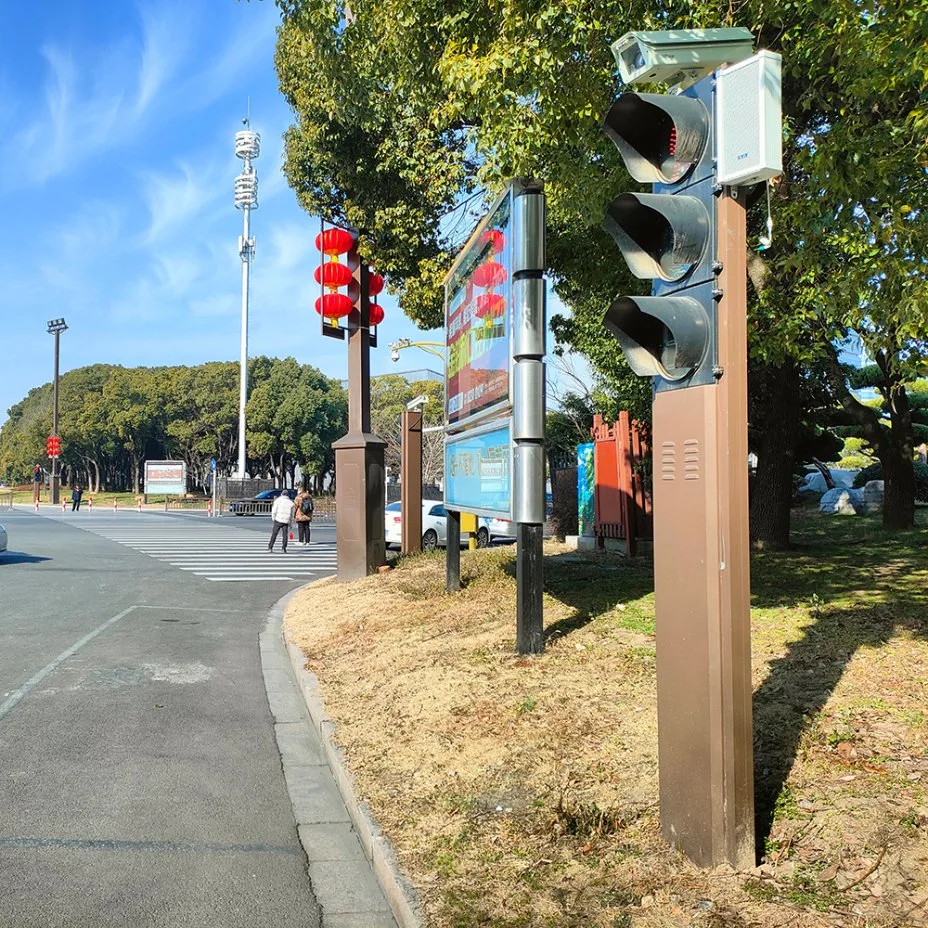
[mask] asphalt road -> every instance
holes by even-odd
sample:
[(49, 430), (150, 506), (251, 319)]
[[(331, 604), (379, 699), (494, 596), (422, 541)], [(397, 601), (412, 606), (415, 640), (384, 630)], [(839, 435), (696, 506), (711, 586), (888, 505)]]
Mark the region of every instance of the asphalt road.
[[(170, 557), (82, 529), (71, 516), (0, 513), (10, 535), (9, 552), (0, 556), (0, 926), (17, 928), (107, 928), (111, 926), (262, 926), (319, 926), (320, 913), (310, 885), (282, 771), (261, 670), (257, 638), (272, 603), (306, 579), (214, 582), (168, 562)], [(218, 545), (232, 523), (242, 537), (268, 530), (268, 519), (218, 519), (128, 513), (111, 517), (107, 531), (120, 533), (131, 515), (149, 525), (176, 527), (178, 544), (192, 528), (215, 531)], [(296, 555), (263, 554), (281, 564)], [(96, 529), (104, 530), (103, 513), (93, 513)], [(333, 528), (321, 527), (313, 538), (325, 537)]]

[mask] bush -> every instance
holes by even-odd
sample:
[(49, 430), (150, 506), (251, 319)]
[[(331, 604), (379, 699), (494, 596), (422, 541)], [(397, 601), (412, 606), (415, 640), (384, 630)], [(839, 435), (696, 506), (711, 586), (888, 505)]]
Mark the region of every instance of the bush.
[[(915, 499), (922, 502), (928, 502), (928, 465), (920, 462), (914, 462), (915, 482)], [(877, 462), (862, 470), (855, 478), (853, 486), (857, 488), (862, 487), (868, 482), (874, 480), (883, 480), (882, 464)]]

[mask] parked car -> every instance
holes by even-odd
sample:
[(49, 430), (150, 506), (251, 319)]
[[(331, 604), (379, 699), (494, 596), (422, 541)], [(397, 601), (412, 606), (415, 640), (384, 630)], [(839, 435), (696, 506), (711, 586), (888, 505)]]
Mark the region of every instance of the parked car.
[(274, 500), (283, 493), (293, 500), (296, 495), (296, 491), (292, 489), (284, 489), (277, 488), (263, 491), (251, 498), (230, 501), (228, 505), (228, 511), (236, 516), (253, 515), (261, 513), (269, 513)]
[(8, 536), (4, 526), (0, 523), (0, 553), (6, 552), (8, 543)]
[(515, 523), (507, 520), (496, 518), (490, 518), (481, 521), (484, 522), (489, 533), (489, 540), (500, 540), (515, 541), (516, 537)]
[[(430, 551), (438, 547), (444, 547), (447, 542), (447, 511), (442, 502), (426, 501), (422, 503), (422, 550)], [(400, 501), (385, 506), (385, 539), (387, 544), (402, 545), (402, 514)], [(478, 547), (485, 547), (489, 544), (491, 535), (487, 524), (488, 520), (482, 518), (478, 520), (477, 543)], [(465, 547), (468, 543), (468, 535), (462, 532), (461, 545)]]

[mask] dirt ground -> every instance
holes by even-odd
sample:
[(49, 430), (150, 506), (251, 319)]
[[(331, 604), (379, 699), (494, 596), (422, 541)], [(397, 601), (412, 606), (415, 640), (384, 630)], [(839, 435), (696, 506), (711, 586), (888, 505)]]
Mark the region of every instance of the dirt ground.
[(664, 842), (659, 833), (653, 599), (649, 565), (596, 554), (583, 555), (549, 542), (546, 546), (545, 653), (536, 659), (514, 655), (514, 551), (505, 548), (462, 553), (463, 592), (445, 594), (443, 554), (403, 559), (396, 570), (347, 585), (323, 580), (296, 595), (285, 618), (286, 633), (303, 651), (319, 682), (360, 796), (394, 845), (402, 869), (418, 890), (424, 923), (432, 928), (559, 926), (599, 928), (882, 926), (928, 926), (928, 640), (892, 616), (874, 633), (876, 601), (861, 611), (834, 609), (814, 596), (802, 603), (766, 601), (752, 615), (760, 866), (748, 872), (697, 869)]

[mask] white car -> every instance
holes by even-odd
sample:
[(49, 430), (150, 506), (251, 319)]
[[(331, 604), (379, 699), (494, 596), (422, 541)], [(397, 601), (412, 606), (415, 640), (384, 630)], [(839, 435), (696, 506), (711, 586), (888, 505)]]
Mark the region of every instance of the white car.
[(516, 531), (515, 524), (510, 521), (498, 518), (489, 518), (480, 521), (485, 524), (488, 531), (490, 540), (497, 540), (516, 541)]
[[(424, 501), (422, 505), (422, 550), (430, 551), (438, 547), (445, 547), (447, 540), (447, 511), (442, 502), (432, 501)], [(401, 502), (395, 502), (385, 506), (385, 540), (387, 544), (402, 545), (402, 523)], [(489, 543), (491, 535), (487, 525), (488, 519), (480, 519), (478, 523), (477, 542), (478, 547), (486, 547)], [(468, 538), (466, 533), (461, 533), (461, 547), (467, 546)]]
[(0, 553), (7, 552), (8, 538), (7, 533), (4, 526), (0, 523)]

